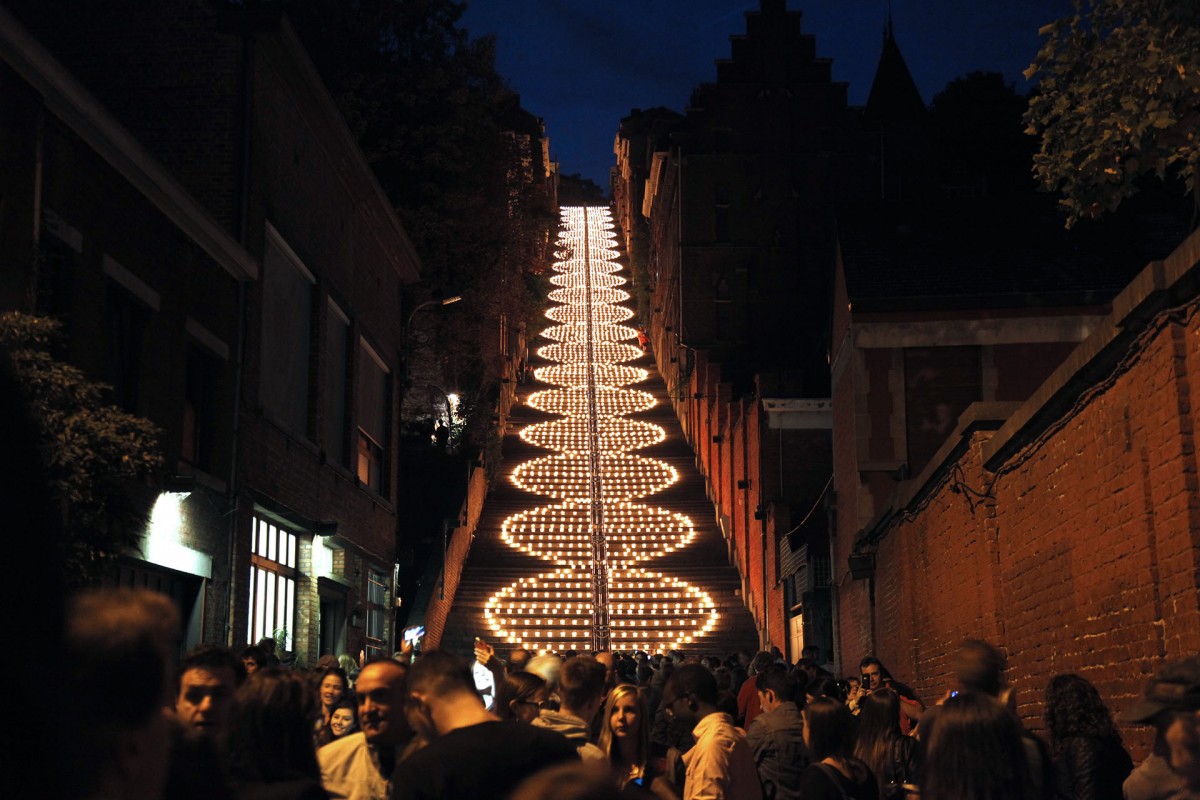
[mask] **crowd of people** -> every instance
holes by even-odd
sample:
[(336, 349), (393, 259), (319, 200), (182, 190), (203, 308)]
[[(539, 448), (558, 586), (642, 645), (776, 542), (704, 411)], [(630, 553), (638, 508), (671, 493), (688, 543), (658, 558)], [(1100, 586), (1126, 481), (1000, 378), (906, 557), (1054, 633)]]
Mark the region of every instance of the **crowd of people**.
[(1041, 735), (1025, 728), (1017, 714), (1002, 652), (989, 643), (970, 639), (958, 647), (951, 684), (940, 697), (924, 702), (874, 657), (863, 658), (855, 674), (839, 680), (811, 657), (790, 665), (777, 651), (697, 657), (679, 652), (534, 654), (518, 647), (502, 659), (489, 644), (477, 639), (473, 659), (445, 651), (405, 652), (359, 664), (354, 659), (326, 657), (312, 671), (280, 664), (267, 641), (238, 651), (203, 645), (174, 665), (171, 650), (179, 619), (169, 599), (149, 591), (105, 590), (75, 596), (67, 617), (65, 701), (73, 711), (64, 724), (63, 795), (74, 798), (193, 798), (250, 800), (484, 798), (599, 800), (610, 798), (797, 800), (1156, 800), (1200, 798), (1200, 657), (1166, 663), (1120, 721), (1154, 726), (1154, 751), (1135, 768), (1111, 713), (1093, 684), (1077, 674), (1056, 675), (1045, 688)]

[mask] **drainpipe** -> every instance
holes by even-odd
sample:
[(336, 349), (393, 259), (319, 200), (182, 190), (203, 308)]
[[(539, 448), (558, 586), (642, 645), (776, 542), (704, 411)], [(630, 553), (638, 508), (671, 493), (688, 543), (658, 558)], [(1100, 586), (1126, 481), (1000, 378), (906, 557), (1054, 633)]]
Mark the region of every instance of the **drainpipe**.
[[(243, 387), (246, 325), (247, 286), (245, 281), (238, 281), (238, 326), (235, 350), (235, 381), (232, 414), (232, 440), (226, 502), (229, 532), (227, 550), (229, 570), (227, 586), (226, 640), (231, 647), (234, 642), (235, 585), (236, 581), (235, 545), (239, 527), (238, 478), (238, 461), (240, 438), (240, 411)], [(249, 216), (249, 187), (252, 155), (254, 36), (247, 30), (242, 35), (241, 93), (242, 109), (239, 174), (239, 208), (236, 220), (238, 241), (245, 247), (248, 240)]]
[(770, 644), (769, 615), (770, 589), (768, 585), (768, 575), (767, 560), (769, 551), (768, 542), (768, 524), (767, 519), (768, 515), (764, 509), (761, 522), (761, 578), (763, 589), (762, 605), (763, 629), (764, 633), (763, 637), (764, 649)]
[(840, 641), (839, 598), (839, 583), (835, 558), (837, 533), (836, 524), (836, 488), (833, 494), (833, 502), (826, 501), (827, 528), (829, 535), (829, 554), (831, 562), (830, 577), (831, 584), (830, 589), (832, 629), (831, 634), (833, 649), (832, 657), (835, 668), (835, 674), (843, 674)]

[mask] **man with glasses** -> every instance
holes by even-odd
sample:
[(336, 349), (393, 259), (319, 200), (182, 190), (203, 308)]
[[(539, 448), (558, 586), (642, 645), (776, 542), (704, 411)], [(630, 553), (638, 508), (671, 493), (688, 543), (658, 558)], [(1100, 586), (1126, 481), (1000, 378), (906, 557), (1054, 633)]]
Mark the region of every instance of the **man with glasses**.
[(734, 726), (731, 716), (717, 709), (718, 688), (715, 677), (701, 664), (683, 664), (675, 669), (665, 687), (662, 706), (667, 715), (690, 726), (697, 744), (681, 757), (686, 769), (682, 800), (761, 800), (762, 793), (753, 755), (743, 732)]

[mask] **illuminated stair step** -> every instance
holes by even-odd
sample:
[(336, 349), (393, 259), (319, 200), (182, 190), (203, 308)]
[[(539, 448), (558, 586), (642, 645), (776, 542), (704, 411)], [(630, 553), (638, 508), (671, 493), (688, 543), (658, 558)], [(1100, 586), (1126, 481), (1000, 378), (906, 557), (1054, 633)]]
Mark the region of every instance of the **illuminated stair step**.
[[(513, 484), (530, 492), (575, 502), (589, 500), (590, 463), (585, 456), (574, 452), (543, 457), (526, 462), (515, 469), (510, 477)], [(679, 480), (679, 471), (664, 462), (619, 452), (608, 452), (600, 456), (600, 468), (604, 477), (601, 485), (602, 497), (607, 501), (633, 500), (662, 490)]]
[[(620, 363), (637, 359), (643, 355), (642, 350), (636, 345), (614, 342), (598, 342), (593, 349), (596, 363)], [(565, 363), (582, 361), (586, 356), (586, 344), (577, 342), (547, 344), (536, 350), (540, 358)]]
[(552, 290), (549, 294), (549, 300), (573, 306), (594, 305), (605, 303), (619, 303), (629, 299), (630, 295), (627, 291), (621, 289), (606, 287), (594, 287), (590, 291), (585, 288), (563, 288)]
[[(567, 272), (550, 276), (550, 282), (554, 285), (565, 288), (579, 288), (588, 286), (588, 279), (586, 274), (581, 268), (580, 270)], [(627, 279), (618, 275), (609, 273), (607, 274), (592, 274), (591, 279), (591, 285), (608, 288), (617, 287), (627, 284)], [(547, 315), (553, 318), (548, 311)], [(616, 309), (621, 307), (611, 306)]]
[[(599, 442), (603, 449), (634, 450), (654, 445), (664, 441), (666, 434), (662, 427), (652, 423), (619, 417), (607, 417), (598, 421)], [(518, 435), (525, 441), (535, 446), (562, 451), (569, 450), (580, 452), (585, 451), (588, 429), (587, 422), (584, 418), (576, 417), (527, 425)]]
[[(599, 385), (596, 389), (596, 407), (599, 414), (605, 416), (634, 413), (647, 410), (654, 407), (656, 400), (651, 393), (639, 390)], [(582, 417), (588, 401), (585, 387), (567, 387), (562, 388), (542, 390), (532, 393), (527, 401), (531, 407), (545, 412)]]
[[(574, 323), (567, 323), (541, 330), (541, 334), (544, 338), (559, 342), (583, 342), (587, 340), (588, 330), (586, 324)], [(624, 325), (613, 324), (593, 327), (592, 334), (593, 340), (599, 342), (618, 342), (632, 340), (637, 338), (637, 333), (635, 329)], [(537, 376), (539, 380), (546, 380), (540, 376)]]

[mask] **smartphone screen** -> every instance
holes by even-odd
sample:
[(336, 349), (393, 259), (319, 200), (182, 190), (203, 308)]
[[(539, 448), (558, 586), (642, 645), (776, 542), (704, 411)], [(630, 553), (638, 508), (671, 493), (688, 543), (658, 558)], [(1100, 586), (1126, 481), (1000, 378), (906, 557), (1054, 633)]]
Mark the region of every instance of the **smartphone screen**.
[(491, 711), (494, 705), (495, 699), (495, 681), (494, 676), (490, 669), (480, 664), (476, 661), (473, 665), (473, 675), (477, 691), (479, 692), (487, 710)]

